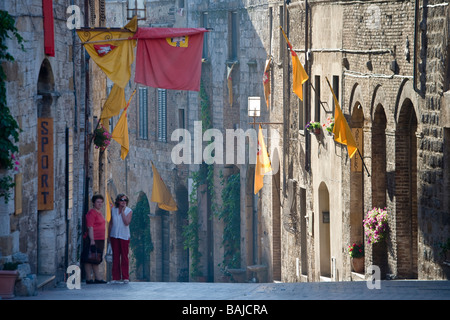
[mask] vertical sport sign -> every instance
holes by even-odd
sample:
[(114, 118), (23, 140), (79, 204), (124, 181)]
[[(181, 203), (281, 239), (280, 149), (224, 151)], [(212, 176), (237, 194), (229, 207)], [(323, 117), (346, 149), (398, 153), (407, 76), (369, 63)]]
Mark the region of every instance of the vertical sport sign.
[(39, 118), (38, 121), (38, 210), (52, 210), (54, 205), (54, 188), (53, 165), (53, 118)]

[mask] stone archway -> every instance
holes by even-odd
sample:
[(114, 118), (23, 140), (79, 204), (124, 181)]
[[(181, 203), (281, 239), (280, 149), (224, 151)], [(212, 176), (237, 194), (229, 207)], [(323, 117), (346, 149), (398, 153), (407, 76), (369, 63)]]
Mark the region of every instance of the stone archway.
[[(371, 180), (372, 186), (372, 207), (376, 207), (383, 208), (387, 207), (387, 180), (386, 151), (387, 153), (386, 136), (387, 118), (385, 112), (384, 106), (380, 103), (375, 106), (372, 127), (372, 172), (374, 173)], [(374, 244), (372, 247), (372, 264), (379, 266), (382, 277), (388, 272), (387, 251), (387, 246), (386, 241)]]
[(178, 271), (176, 282), (189, 282), (189, 250), (184, 248), (184, 238), (182, 235), (183, 231), (183, 227), (188, 224), (189, 195), (187, 188), (183, 185), (179, 185), (176, 189), (175, 193), (178, 210), (176, 214), (176, 218), (175, 225), (176, 231), (174, 235), (176, 244), (176, 263)]
[(417, 138), (416, 134), (418, 126), (417, 117), (413, 102), (410, 99), (406, 98), (399, 107), (397, 125), (395, 136), (395, 236), (394, 234), (397, 250), (396, 258), (397, 262), (397, 276), (400, 278), (418, 278), (418, 216), (417, 193)]
[(57, 214), (54, 208), (54, 174), (53, 153), (54, 149), (53, 118), (53, 95), (55, 84), (52, 68), (48, 59), (44, 59), (41, 65), (38, 77), (37, 88), (37, 94), (39, 98), (37, 101), (37, 116), (38, 120), (37, 129), (37, 134), (38, 138), (37, 145), (38, 156), (37, 181), (38, 188), (37, 227), (37, 273), (44, 275), (54, 275), (57, 268), (56, 261), (56, 244), (57, 232), (55, 222), (57, 218)]
[(331, 235), (330, 224), (331, 222), (329, 194), (328, 188), (324, 182), (320, 183), (318, 191), (319, 199), (318, 197), (319, 205), (319, 222), (319, 239), (320, 243), (319, 247), (320, 253), (320, 276), (325, 277), (331, 277)]
[[(362, 243), (364, 239), (363, 232), (364, 205), (364, 175), (362, 161), (357, 153), (350, 161), (350, 238), (350, 243)], [(355, 101), (353, 105), (350, 122), (351, 129), (361, 155), (364, 156), (363, 143), (364, 139), (363, 134), (364, 116), (362, 106), (359, 101)]]
[(139, 280), (150, 280), (150, 253), (153, 249), (153, 245), (150, 230), (150, 206), (147, 195), (142, 190), (139, 194), (135, 207), (133, 209), (133, 222), (130, 226), (130, 231), (132, 235), (130, 245), (131, 252), (134, 259), (134, 269), (133, 275)]

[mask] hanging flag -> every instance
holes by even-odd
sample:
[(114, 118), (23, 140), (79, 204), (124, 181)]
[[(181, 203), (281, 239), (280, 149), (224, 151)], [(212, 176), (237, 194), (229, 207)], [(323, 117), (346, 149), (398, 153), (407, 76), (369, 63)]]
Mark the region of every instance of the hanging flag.
[(265, 72), (264, 70), (263, 81), (264, 92), (266, 103), (267, 109), (269, 109), (270, 105), (270, 99), (269, 101), (270, 93), (270, 74), (269, 74), (271, 63), (271, 58), (270, 58), (266, 61)]
[(128, 123), (127, 125), (127, 110), (131, 101), (133, 97), (136, 92), (136, 88), (131, 95), (124, 110), (121, 115), (112, 133), (111, 134), (111, 138), (112, 138), (118, 142), (122, 146), (121, 149), (121, 156), (122, 160), (124, 160), (128, 154), (129, 148)]
[(132, 39), (137, 27), (137, 21), (134, 17), (124, 28), (119, 30), (115, 29), (108, 30), (110, 31), (90, 29), (81, 29), (76, 31), (85, 48), (92, 60), (101, 68), (108, 78), (120, 87), (124, 89), (131, 76), (131, 66), (134, 60), (134, 48), (136, 45), (136, 40)]
[(54, 32), (55, 26), (54, 27), (55, 21), (53, 13), (53, 0), (42, 0), (42, 15), (43, 19), (44, 39), (44, 53), (50, 56), (55, 57), (55, 30)]
[(151, 201), (158, 203), (158, 207), (164, 210), (169, 211), (178, 211), (177, 205), (172, 196), (170, 192), (167, 188), (164, 182), (160, 176), (152, 161), (153, 177), (153, 185), (152, 192)]
[(357, 145), (354, 138), (350, 128), (343, 114), (335, 94), (327, 78), (326, 77), (327, 82), (332, 93), (335, 104), (335, 114), (334, 112), (335, 123), (333, 128), (334, 140), (339, 143), (347, 145), (347, 148), (350, 159), (354, 156), (357, 151)]
[(136, 58), (136, 63), (135, 82), (151, 87), (167, 89), (199, 91), (200, 87), (201, 66), (203, 42), (203, 34), (208, 31), (203, 28), (139, 28), (133, 39), (138, 39)]
[(127, 125), (127, 107), (122, 113), (111, 135), (112, 139), (113, 139), (121, 145), (121, 156), (122, 160), (124, 160), (128, 154), (129, 148), (128, 123)]
[(109, 223), (111, 219), (111, 205), (110, 198), (108, 192), (106, 192), (106, 221)]
[(108, 119), (114, 116), (119, 115), (121, 110), (126, 106), (125, 95), (125, 90), (118, 85), (114, 84), (108, 97), (102, 109), (100, 119)]
[(307, 74), (299, 60), (298, 56), (294, 51), (291, 44), (288, 39), (280, 25), (280, 28), (287, 43), (291, 52), (293, 69), (293, 91), (303, 102), (303, 83), (307, 81), (309, 78)]
[(235, 64), (234, 62), (231, 66), (231, 67), (227, 65), (227, 80), (229, 96), (229, 102), (231, 108), (233, 104), (233, 100), (232, 83), (232, 79), (231, 74)]
[(255, 170), (254, 188), (254, 192), (256, 195), (263, 186), (263, 178), (265, 174), (272, 171), (271, 165), (268, 153), (265, 145), (264, 138), (262, 131), (261, 124), (259, 127), (257, 151), (257, 156)]

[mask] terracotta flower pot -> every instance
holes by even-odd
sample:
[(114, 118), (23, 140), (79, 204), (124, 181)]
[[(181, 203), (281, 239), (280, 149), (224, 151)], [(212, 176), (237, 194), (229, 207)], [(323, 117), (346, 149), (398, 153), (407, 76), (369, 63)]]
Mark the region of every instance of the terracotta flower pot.
[(359, 257), (361, 258), (352, 258), (352, 267), (354, 272), (359, 273), (364, 273), (364, 257)]
[(17, 279), (18, 273), (16, 270), (11, 271), (7, 270), (0, 270), (0, 297), (3, 299), (9, 299), (14, 298), (14, 287), (16, 279)]

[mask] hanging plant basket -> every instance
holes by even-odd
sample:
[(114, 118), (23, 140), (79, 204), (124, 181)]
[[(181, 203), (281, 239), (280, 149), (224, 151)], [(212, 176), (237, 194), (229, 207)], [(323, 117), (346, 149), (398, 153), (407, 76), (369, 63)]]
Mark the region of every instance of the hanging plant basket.
[(99, 150), (103, 151), (110, 145), (111, 139), (111, 135), (100, 123), (100, 127), (97, 128), (94, 132), (94, 142), (93, 140), (96, 149), (101, 149)]
[(378, 208), (374, 208), (368, 212), (366, 217), (363, 221), (364, 229), (368, 244), (373, 244), (384, 240), (388, 231), (388, 217), (387, 212), (385, 207), (384, 209)]

